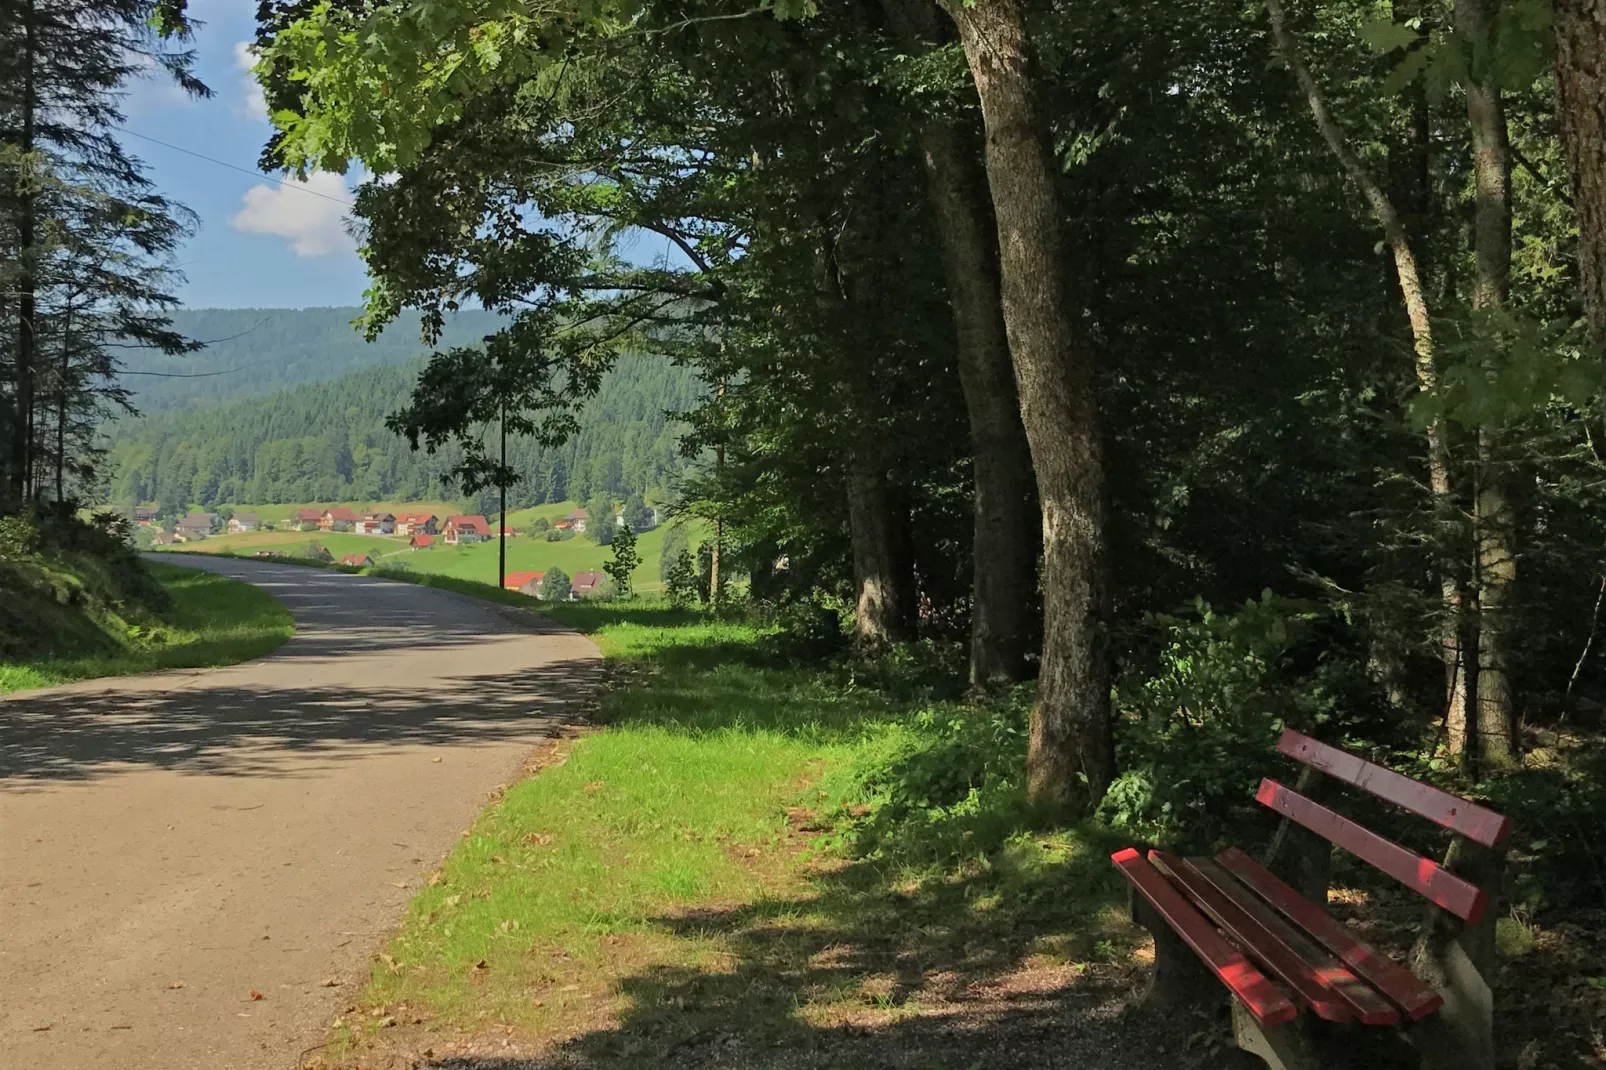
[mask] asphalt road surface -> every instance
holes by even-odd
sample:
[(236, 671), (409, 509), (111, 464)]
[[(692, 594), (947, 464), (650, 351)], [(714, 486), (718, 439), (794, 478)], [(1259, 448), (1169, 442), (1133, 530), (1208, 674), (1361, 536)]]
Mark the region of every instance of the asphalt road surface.
[(561, 724), (597, 679), (598, 655), (590, 641), (490, 603), (425, 587), (291, 566), (198, 557), (183, 562), (258, 584), (280, 598), (296, 616), (297, 635), (271, 656), (233, 667), (91, 681), (0, 698), (0, 1065), (10, 1070), (293, 1068), (364, 981), (368, 962), (400, 917), (411, 894), (535, 745)]

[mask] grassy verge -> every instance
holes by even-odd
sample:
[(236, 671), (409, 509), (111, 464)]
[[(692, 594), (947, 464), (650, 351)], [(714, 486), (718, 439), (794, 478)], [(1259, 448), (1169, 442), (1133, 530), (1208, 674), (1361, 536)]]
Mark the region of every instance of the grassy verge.
[[(1089, 992), (1123, 983), (1137, 935), (1124, 920), (1102, 837), (1081, 829), (1007, 833), (984, 848), (920, 858), (865, 852), (854, 830), (879, 807), (854, 772), (938, 705), (916, 692), (866, 686), (845, 673), (792, 666), (772, 654), (767, 630), (659, 605), (578, 603), (540, 608), (597, 638), (613, 670), (594, 728), (555, 747), (542, 772), (515, 785), (484, 814), (417, 897), (358, 998), (339, 1019), (327, 1057), (336, 1064), (369, 1065), (381, 1047), (425, 1058), (483, 1049), (618, 1067), (733, 1065), (880, 1066), (925, 1049), (936, 1061), (908, 1065), (970, 1066), (1000, 1039), (997, 1027), (973, 1037), (968, 1061), (955, 1063), (937, 1023), (962, 1006), (983, 1017), (1003, 1010), (1021, 990)], [(527, 606), (529, 601), (481, 587), (477, 593)], [(452, 581), (415, 574), (405, 578), (444, 587)]]
[(229, 665), (266, 654), (290, 637), (294, 629), (290, 613), (267, 593), (255, 587), (209, 573), (152, 562), (148, 571), (170, 594), (173, 603), (158, 626), (130, 628), (121, 651), (93, 656), (10, 661), (0, 666), (0, 694), (87, 678), (179, 668)]

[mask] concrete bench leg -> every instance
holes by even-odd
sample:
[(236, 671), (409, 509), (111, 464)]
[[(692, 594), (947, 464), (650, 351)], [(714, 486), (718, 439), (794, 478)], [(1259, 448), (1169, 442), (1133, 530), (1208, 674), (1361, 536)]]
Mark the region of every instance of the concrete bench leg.
[(1232, 1003), (1232, 1021), (1234, 1042), (1239, 1049), (1256, 1056), (1265, 1062), (1269, 1070), (1321, 1070), (1328, 1065), (1321, 1060), (1302, 1017), (1281, 1025), (1268, 1028), (1261, 1026), (1241, 1003), (1235, 999)]
[[(1412, 954), (1411, 970), (1445, 996), (1445, 1006), (1411, 1028), (1411, 1040), (1421, 1053), (1426, 1070), (1494, 1070), (1493, 997), (1490, 982), (1496, 969), (1494, 904), (1476, 925), (1467, 925), (1443, 911), (1428, 906), (1420, 935)], [(1503, 874), (1504, 857), (1457, 836), (1445, 858), (1445, 868), (1481, 886), (1499, 891)]]

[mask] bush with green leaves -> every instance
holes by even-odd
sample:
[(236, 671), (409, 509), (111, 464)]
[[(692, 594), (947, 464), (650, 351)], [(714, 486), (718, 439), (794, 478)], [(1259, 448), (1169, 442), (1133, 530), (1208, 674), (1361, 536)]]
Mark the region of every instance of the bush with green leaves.
[(859, 750), (850, 766), (830, 782), (829, 788), (849, 809), (869, 808), (849, 834), (856, 853), (902, 866), (923, 867), (986, 854), (997, 849), (1028, 824), (1023, 775), (1032, 687), (1025, 685), (1006, 698), (983, 705), (934, 703), (900, 722), (880, 728)]
[(690, 548), (683, 544), (671, 559), (666, 557), (667, 564), (664, 570), (664, 580), (668, 597), (676, 606), (689, 606), (699, 599), (699, 579)]
[(1309, 664), (1296, 658), (1302, 644), (1315, 640), (1325, 611), (1312, 604), (1267, 593), (1233, 613), (1219, 614), (1201, 600), (1189, 616), (1152, 615), (1146, 622), (1163, 633), (1163, 642), (1153, 663), (1130, 666), (1114, 687), (1119, 775), (1102, 802), (1099, 816), (1143, 841), (1180, 848), (1205, 848), (1251, 835), (1263, 818), (1252, 798), (1260, 777), (1275, 769), (1277, 737), (1286, 725), (1308, 730), (1333, 718), (1340, 693), (1322, 657)]

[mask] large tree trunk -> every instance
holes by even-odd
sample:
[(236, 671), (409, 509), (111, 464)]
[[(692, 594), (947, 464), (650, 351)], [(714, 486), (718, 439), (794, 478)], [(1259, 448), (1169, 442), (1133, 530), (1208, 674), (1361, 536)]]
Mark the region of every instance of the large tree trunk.
[[(1474, 512), (1478, 568), (1476, 638), (1467, 645), (1476, 650), (1476, 751), (1481, 764), (1506, 764), (1513, 754), (1514, 704), (1509, 670), (1509, 645), (1507, 615), (1516, 574), (1515, 529), (1497, 428), (1481, 428), (1478, 437), (1480, 467)], [(1470, 75), (1465, 90), (1472, 141), (1476, 197), (1473, 233), (1475, 260), (1474, 309), (1487, 310), (1502, 308), (1508, 300), (1512, 245), (1512, 227), (1509, 134), (1492, 53), (1492, 5), (1489, 0), (1457, 0), (1455, 15), (1458, 31), (1474, 48)]]
[[(1395, 204), (1355, 154), (1302, 57), (1279, 0), (1264, 0), (1272, 25), (1276, 49), (1296, 80), (1323, 138), (1348, 178), (1359, 188), (1386, 238), (1413, 337), (1414, 367), (1420, 390), (1428, 395), (1437, 392), (1439, 380), (1436, 351), (1426, 294), (1408, 229)], [(1462, 644), (1464, 608), (1462, 593), (1452, 572), (1446, 568), (1441, 575), (1441, 599), (1445, 617), (1440, 644), (1446, 675), (1446, 718), (1450, 749), (1459, 753), (1470, 736), (1471, 712), (1469, 686), (1471, 664)], [(1442, 416), (1431, 419), (1426, 430), (1430, 489), (1435, 516), (1441, 528), (1451, 524), (1456, 510), (1450, 477), (1448, 428)]]
[[(974, 515), (970, 681), (977, 686), (1026, 678), (1039, 544), (1034, 528), (1031, 459), (1021, 419), (999, 293), (996, 228), (985, 198), (984, 177), (975, 164), (972, 146), (954, 121), (934, 115), (920, 126), (920, 143), (927, 179), (927, 194), (940, 236), (948, 294), (956, 331), (958, 372), (969, 419), (973, 455)], [(928, 50), (939, 42), (939, 14), (923, 0), (882, 0), (890, 21), (907, 45)]]
[(1596, 342), (1606, 346), (1606, 0), (1554, 0), (1554, 23), (1557, 52), (1558, 109), (1562, 138), (1573, 175), (1575, 211), (1580, 233), (1578, 254), (1580, 283), (1584, 305)]
[(1034, 803), (1085, 813), (1102, 797), (1114, 774), (1106, 637), (1105, 518), (1102, 457), (1092, 352), (1076, 334), (1066, 306), (1063, 221), (1045, 131), (1036, 113), (1027, 41), (1018, 0), (977, 0), (971, 5), (949, 4), (981, 102), (986, 135), (986, 164), (999, 238), (1002, 308), (1042, 512), (1044, 628), (1038, 701), (1032, 716), (1027, 768), (1028, 794)]
[(857, 591), (854, 634), (861, 649), (871, 652), (882, 651), (892, 644), (912, 638), (915, 602), (912, 563), (906, 551), (888, 480), (867, 450), (859, 450), (849, 462), (846, 483), (852, 553)]

